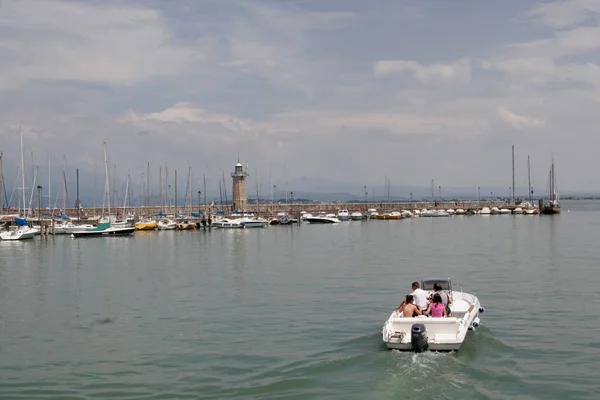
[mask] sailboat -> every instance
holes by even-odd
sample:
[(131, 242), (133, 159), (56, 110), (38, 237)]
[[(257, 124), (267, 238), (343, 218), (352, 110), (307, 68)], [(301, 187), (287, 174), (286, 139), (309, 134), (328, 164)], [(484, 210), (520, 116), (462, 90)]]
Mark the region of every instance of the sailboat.
[[(8, 231), (4, 231), (0, 233), (0, 239), (5, 240), (19, 240), (30, 239), (34, 237), (36, 230), (29, 227), (25, 218), (18, 218), (16, 217), (12, 219), (16, 225), (10, 227)], [(22, 130), (20, 133), (21, 165), (21, 194), (19, 200), (19, 209), (23, 205), (23, 215), (24, 217), (26, 212), (25, 207), (25, 176), (24, 169), (23, 146), (23, 141)]]
[(549, 174), (549, 189), (548, 198), (544, 200), (541, 209), (541, 214), (555, 214), (560, 213), (561, 208), (560, 207), (559, 197), (556, 182), (554, 160), (552, 157), (552, 161), (551, 168)]
[(111, 236), (128, 236), (134, 234), (136, 228), (133, 226), (112, 226), (111, 223), (115, 222), (115, 218), (111, 216), (110, 197), (110, 181), (108, 171), (108, 165), (106, 143), (104, 142), (105, 173), (105, 193), (104, 195), (107, 200), (108, 208), (108, 222), (103, 221), (93, 228), (77, 229), (72, 231), (72, 236), (75, 237)]

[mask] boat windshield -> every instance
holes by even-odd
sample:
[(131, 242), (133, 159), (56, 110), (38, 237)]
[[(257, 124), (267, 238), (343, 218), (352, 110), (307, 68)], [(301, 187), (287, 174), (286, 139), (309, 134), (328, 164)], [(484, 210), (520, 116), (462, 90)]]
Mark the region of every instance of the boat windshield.
[(442, 290), (449, 291), (453, 290), (452, 289), (451, 282), (449, 279), (442, 279), (434, 280), (436, 279), (433, 279), (429, 280), (422, 280), (421, 285), (421, 289), (427, 291), (433, 291), (434, 284), (436, 283), (440, 283), (442, 287)]

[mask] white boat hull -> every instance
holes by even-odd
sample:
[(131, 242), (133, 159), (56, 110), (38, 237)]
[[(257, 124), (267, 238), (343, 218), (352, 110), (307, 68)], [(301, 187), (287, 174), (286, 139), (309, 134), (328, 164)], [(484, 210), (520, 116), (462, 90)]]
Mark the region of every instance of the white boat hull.
[(451, 317), (435, 318), (420, 316), (413, 318), (404, 318), (401, 313), (394, 311), (384, 325), (382, 332), (382, 338), (388, 349), (392, 349), (408, 351), (413, 351), (411, 340), (411, 332), (413, 324), (422, 324), (426, 327), (428, 347), (430, 351), (455, 351), (459, 350), (465, 339), (468, 331), (472, 329), (479, 324), (480, 303), (477, 297), (471, 294), (455, 291), (452, 296), (453, 302), (450, 307), (452, 312)]
[(35, 230), (27, 227), (22, 227), (24, 228), (13, 229), (6, 231), (0, 232), (0, 239), (8, 241), (15, 240), (23, 240), (30, 239), (34, 238), (35, 234)]

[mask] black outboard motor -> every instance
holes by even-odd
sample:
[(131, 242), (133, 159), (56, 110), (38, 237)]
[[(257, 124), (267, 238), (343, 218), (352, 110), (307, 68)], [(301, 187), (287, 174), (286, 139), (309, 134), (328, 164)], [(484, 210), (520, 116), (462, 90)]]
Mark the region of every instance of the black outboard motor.
[(425, 324), (413, 324), (411, 330), (411, 344), (412, 350), (416, 352), (416, 353), (420, 353), (428, 350), (428, 339)]

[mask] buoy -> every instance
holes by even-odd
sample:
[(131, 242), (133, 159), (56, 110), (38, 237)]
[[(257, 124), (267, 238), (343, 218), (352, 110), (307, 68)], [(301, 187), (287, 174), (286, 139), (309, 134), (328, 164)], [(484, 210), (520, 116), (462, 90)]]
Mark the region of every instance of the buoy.
[(482, 313), (486, 310), (485, 309), (484, 307), (480, 307), (479, 310), (480, 313)]

